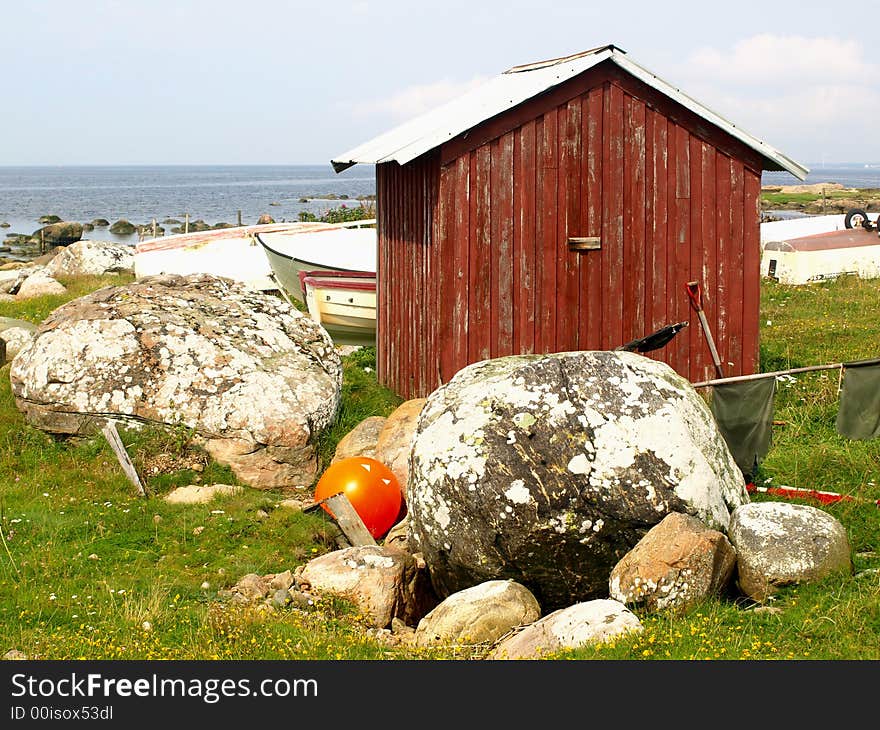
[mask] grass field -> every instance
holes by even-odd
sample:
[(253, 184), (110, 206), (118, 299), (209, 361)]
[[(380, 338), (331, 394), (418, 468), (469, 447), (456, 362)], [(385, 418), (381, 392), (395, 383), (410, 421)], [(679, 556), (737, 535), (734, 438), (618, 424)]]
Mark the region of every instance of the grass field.
[[(0, 652), (16, 649), (35, 659), (453, 659), (479, 655), (454, 647), (431, 649), (392, 648), (366, 635), (361, 622), (345, 603), (330, 600), (306, 614), (292, 609), (269, 613), (231, 607), (216, 596), (245, 573), (291, 570), (317, 554), (333, 549), (328, 522), (318, 513), (303, 514), (277, 506), (283, 495), (252, 490), (205, 505), (173, 506), (158, 498), (175, 486), (193, 483), (236, 483), (234, 475), (194, 447), (187, 431), (125, 433), (124, 442), (148, 488), (148, 499), (138, 497), (102, 437), (59, 441), (27, 425), (12, 401), (8, 364), (0, 372)], [(779, 612), (756, 612), (749, 603), (726, 598), (709, 601), (682, 615), (638, 614), (646, 629), (640, 636), (561, 655), (573, 659), (880, 659), (880, 509), (864, 500), (880, 499), (880, 441), (852, 442), (836, 434), (837, 371), (821, 371), (778, 383), (773, 446), (759, 473), (766, 483), (837, 491), (856, 498), (824, 507), (844, 524), (852, 541), (856, 574), (784, 590), (772, 604)], [(763, 281), (761, 324), (761, 368), (771, 370), (880, 356), (880, 281), (841, 280), (798, 289)], [(339, 438), (366, 416), (388, 414), (401, 400), (377, 384), (372, 350), (363, 350), (344, 358), (344, 391), (339, 420), (318, 446), (326, 462)], [(39, 321), (62, 302), (119, 278), (71, 282), (69, 294), (22, 303), (0, 303), (0, 315)]]

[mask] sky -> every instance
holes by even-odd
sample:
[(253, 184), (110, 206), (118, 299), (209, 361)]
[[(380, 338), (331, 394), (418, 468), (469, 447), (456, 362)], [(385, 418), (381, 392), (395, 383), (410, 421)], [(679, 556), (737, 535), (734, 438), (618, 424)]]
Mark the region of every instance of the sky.
[(321, 164), (412, 117), (425, 112), (514, 65), (563, 56), (610, 43), (626, 51), (631, 58), (719, 114), (802, 164), (880, 163), (880, 60), (876, 40), (876, 0), (852, 0), (841, 11), (826, 2), (771, 0), (730, 3), (627, 0), (623, 2), (490, 0), (486, 1), (352, 0), (292, 2), (261, 0), (31, 0), (24, 2), (3, 1), (0, 57), (0, 165), (181, 164)]

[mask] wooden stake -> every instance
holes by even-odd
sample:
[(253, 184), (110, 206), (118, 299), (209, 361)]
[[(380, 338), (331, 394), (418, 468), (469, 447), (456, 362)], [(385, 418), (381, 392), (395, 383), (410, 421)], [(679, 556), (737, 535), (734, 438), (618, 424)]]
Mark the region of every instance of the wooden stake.
[(187, 212), (185, 215), (185, 222), (184, 233), (188, 233), (189, 225), (189, 215)]
[(102, 432), (110, 445), (130, 482), (136, 487), (140, 496), (146, 497), (146, 492), (134, 465), (130, 459), (113, 422), (108, 420), (102, 428)]
[(304, 512), (325, 504), (332, 511), (332, 516), (352, 546), (378, 545), (369, 532), (358, 514), (344, 493), (340, 492), (305, 508)]

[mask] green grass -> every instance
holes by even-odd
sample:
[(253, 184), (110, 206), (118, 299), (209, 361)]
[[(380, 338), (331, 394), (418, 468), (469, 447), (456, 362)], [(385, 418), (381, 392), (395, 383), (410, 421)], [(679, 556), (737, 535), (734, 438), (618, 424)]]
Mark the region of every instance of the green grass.
[[(773, 206), (793, 204), (805, 204), (824, 200), (822, 193), (815, 193), (805, 192), (799, 193), (765, 191), (761, 191), (761, 201)], [(874, 189), (861, 189), (856, 192), (849, 190), (829, 190), (825, 192), (824, 199), (828, 201), (851, 199), (850, 200), (866, 200), (880, 196), (880, 190)]]
[[(459, 648), (391, 648), (367, 635), (359, 618), (345, 602), (328, 600), (308, 614), (286, 609), (271, 614), (231, 606), (216, 597), (245, 573), (291, 570), (316, 555), (334, 549), (331, 526), (321, 512), (300, 513), (277, 506), (284, 494), (251, 490), (204, 505), (169, 505), (159, 498), (175, 486), (193, 483), (237, 483), (233, 474), (196, 448), (187, 429), (123, 431), (123, 440), (145, 482), (149, 497), (139, 498), (102, 437), (56, 440), (27, 425), (13, 403), (8, 365), (0, 369), (0, 621), (0, 653), (15, 648), (42, 659), (455, 659), (469, 656)], [(854, 548), (855, 575), (784, 590), (773, 603), (782, 613), (757, 613), (749, 602), (728, 597), (711, 600), (683, 614), (636, 612), (646, 629), (642, 634), (558, 656), (573, 659), (880, 659), (880, 578), (869, 570), (880, 568), (880, 510), (863, 500), (880, 499), (880, 441), (853, 442), (836, 435), (837, 372), (807, 373), (778, 388), (772, 448), (760, 470), (771, 483), (836, 491), (858, 498), (824, 507), (845, 525)], [(788, 287), (767, 281), (762, 283), (761, 364), (764, 371), (880, 356), (880, 283), (843, 279), (807, 287)], [(376, 383), (374, 349), (368, 347), (344, 358), (343, 397), (338, 419), (317, 445), (322, 464), (326, 466), (339, 439), (366, 416), (389, 414), (402, 400)], [(121, 279), (109, 278), (70, 282), (68, 295), (0, 305), (0, 315), (39, 321), (65, 300)]]

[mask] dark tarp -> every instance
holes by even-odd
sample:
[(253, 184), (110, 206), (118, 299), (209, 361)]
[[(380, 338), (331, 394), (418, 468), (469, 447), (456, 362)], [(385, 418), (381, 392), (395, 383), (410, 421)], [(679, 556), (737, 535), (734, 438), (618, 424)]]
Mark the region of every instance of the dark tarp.
[(839, 406), (836, 422), (836, 430), (842, 435), (855, 440), (867, 440), (880, 437), (880, 360), (874, 360), (861, 363), (844, 363)]
[(758, 465), (770, 449), (776, 377), (765, 377), (756, 379), (712, 386), (711, 410), (719, 429), (744, 477), (753, 477)]

